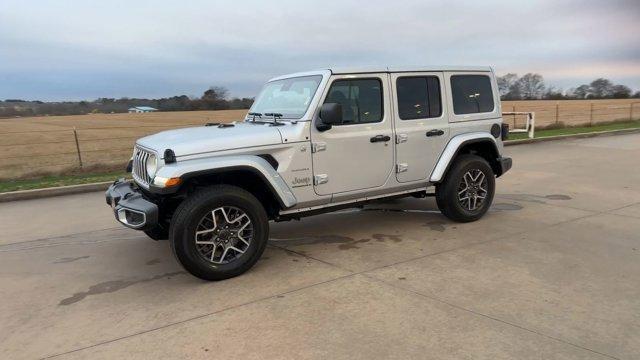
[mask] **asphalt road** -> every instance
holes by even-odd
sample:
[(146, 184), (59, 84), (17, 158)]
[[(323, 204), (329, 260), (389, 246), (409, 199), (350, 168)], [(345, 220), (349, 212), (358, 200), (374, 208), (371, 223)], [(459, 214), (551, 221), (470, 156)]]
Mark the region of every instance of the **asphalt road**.
[(575, 359), (640, 358), (640, 134), (508, 147), (507, 152), (514, 158), (514, 169), (497, 181), (498, 193), (490, 213), (480, 221), (467, 224), (452, 223), (437, 212), (433, 200), (402, 200), (308, 218), (298, 222), (273, 224), (269, 248), (253, 270), (240, 277), (217, 283), (203, 282), (183, 272), (172, 257), (168, 243), (148, 240), (143, 234), (118, 226), (99, 193), (0, 204), (0, 358), (195, 358), (256, 359), (260, 358), (323, 359)]

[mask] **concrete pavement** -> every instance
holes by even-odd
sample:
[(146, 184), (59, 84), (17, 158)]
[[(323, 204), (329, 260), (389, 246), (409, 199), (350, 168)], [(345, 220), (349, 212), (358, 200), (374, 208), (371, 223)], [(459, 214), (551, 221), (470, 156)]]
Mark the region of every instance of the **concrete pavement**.
[(217, 283), (202, 282), (183, 272), (172, 257), (168, 243), (148, 240), (143, 234), (118, 226), (99, 193), (0, 204), (0, 358), (39, 358), (312, 358), (556, 359), (634, 359), (640, 355), (640, 134), (509, 147), (507, 151), (514, 159), (514, 168), (497, 182), (498, 193), (490, 213), (477, 223), (456, 224), (439, 215), (433, 200), (407, 199), (370, 205), (365, 210), (349, 210), (273, 225), (270, 246), (254, 269), (240, 277)]

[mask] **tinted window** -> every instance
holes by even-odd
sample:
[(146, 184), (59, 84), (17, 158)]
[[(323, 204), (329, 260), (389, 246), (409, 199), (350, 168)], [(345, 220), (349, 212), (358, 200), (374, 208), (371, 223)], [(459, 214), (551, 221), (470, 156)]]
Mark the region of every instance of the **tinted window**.
[(381, 82), (377, 79), (360, 79), (358, 80), (336, 80), (332, 84), (326, 99), (324, 103), (338, 103), (342, 105), (343, 116), (344, 124), (381, 122), (383, 116), (382, 93), (382, 87)]
[(398, 107), (400, 118), (404, 120), (439, 117), (442, 113), (441, 106), (439, 81), (437, 77), (431, 76), (427, 77), (405, 77), (397, 79), (397, 89)]
[(456, 75), (451, 77), (451, 84), (454, 110), (455, 114), (465, 114), (489, 112), (493, 111), (494, 107), (493, 94), (489, 77), (482, 75)]

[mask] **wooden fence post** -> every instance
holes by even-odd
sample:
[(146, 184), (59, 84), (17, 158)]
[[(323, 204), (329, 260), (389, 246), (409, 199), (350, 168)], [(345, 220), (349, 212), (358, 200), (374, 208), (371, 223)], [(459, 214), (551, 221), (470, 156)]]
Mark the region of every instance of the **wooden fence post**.
[(593, 107), (593, 102), (590, 102), (590, 126), (593, 126), (593, 111), (594, 105)]
[(81, 154), (78, 137), (76, 128), (74, 126), (73, 131), (74, 137), (76, 146), (77, 154), (78, 159), (80, 168), (84, 167), (83, 166), (83, 164)]
[(630, 103), (629, 117), (629, 121), (632, 121), (633, 119), (633, 107), (634, 103)]
[(555, 119), (556, 124), (560, 123), (559, 122), (559, 104), (560, 103), (556, 102), (556, 106)]

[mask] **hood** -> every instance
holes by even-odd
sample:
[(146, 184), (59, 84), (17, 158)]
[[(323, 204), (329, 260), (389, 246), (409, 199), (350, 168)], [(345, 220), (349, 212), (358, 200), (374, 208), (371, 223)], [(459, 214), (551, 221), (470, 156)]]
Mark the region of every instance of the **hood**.
[(177, 157), (202, 153), (212, 152), (267, 145), (282, 144), (282, 137), (276, 127), (265, 124), (237, 123), (231, 127), (206, 126), (186, 128), (165, 131), (139, 139), (137, 143), (144, 147), (155, 150), (162, 156), (165, 149), (171, 148)]

